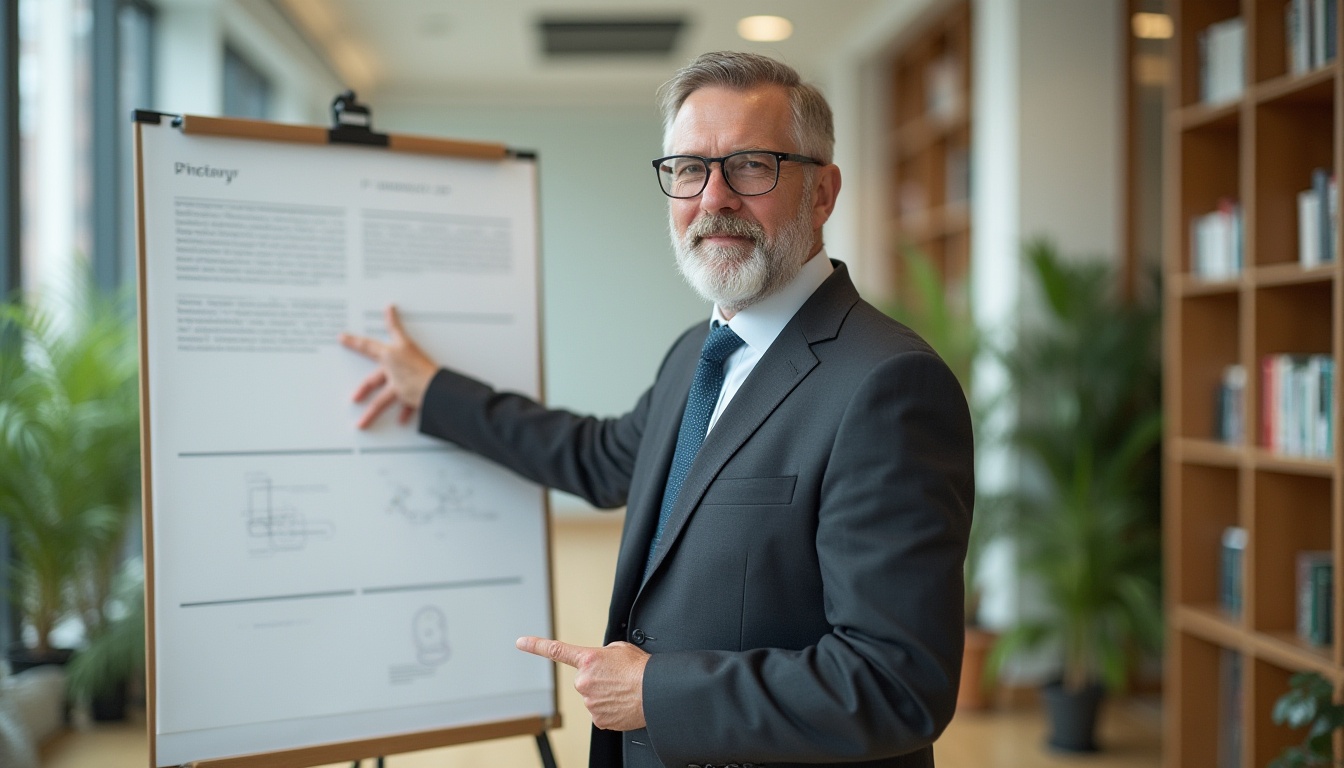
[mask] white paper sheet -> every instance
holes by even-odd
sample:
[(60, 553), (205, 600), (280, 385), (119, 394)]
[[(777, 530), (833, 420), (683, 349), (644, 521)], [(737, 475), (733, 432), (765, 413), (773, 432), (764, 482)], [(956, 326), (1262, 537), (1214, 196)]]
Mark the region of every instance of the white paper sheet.
[(512, 647), (519, 634), (551, 635), (544, 492), (500, 468), (385, 417), (367, 432), (353, 427), (362, 409), (349, 396), (373, 364), (337, 345), (339, 331), (385, 337), (383, 307), (395, 302), (408, 331), (433, 358), (506, 389), (540, 395), (535, 163), (529, 160), (479, 161), (406, 154), (378, 148), (312, 145), (186, 135), (167, 125), (141, 124), (145, 314), (153, 549), (157, 763), (161, 765), (554, 713), (554, 681), (551, 666)]

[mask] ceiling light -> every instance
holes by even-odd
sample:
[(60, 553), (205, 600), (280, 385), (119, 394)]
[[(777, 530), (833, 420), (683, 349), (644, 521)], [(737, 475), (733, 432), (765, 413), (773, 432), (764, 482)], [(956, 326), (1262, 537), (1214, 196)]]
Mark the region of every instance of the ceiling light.
[(1173, 24), (1170, 16), (1162, 13), (1135, 13), (1132, 17), (1131, 23), (1133, 33), (1136, 37), (1146, 39), (1170, 39), (1173, 35)]
[(748, 41), (761, 42), (776, 42), (789, 38), (793, 31), (793, 24), (787, 19), (779, 16), (759, 15), (742, 18), (738, 23), (737, 28), (739, 36)]

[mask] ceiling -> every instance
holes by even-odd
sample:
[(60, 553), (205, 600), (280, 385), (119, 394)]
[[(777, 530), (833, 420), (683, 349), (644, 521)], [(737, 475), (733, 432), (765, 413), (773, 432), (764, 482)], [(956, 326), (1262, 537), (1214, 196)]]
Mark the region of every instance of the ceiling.
[[(730, 49), (755, 51), (775, 56), (796, 67), (808, 81), (822, 79), (827, 55), (862, 28), (883, 0), (523, 0), (271, 0), (308, 38), (343, 80), (364, 94), (382, 101), (440, 101), (446, 99), (487, 102), (648, 102), (654, 90), (679, 66), (701, 51)], [(540, 19), (657, 19), (684, 16), (687, 23), (670, 55), (636, 54), (548, 57), (542, 53)], [(787, 17), (794, 25), (793, 37), (777, 43), (750, 43), (737, 36), (736, 25), (741, 16), (769, 14)]]

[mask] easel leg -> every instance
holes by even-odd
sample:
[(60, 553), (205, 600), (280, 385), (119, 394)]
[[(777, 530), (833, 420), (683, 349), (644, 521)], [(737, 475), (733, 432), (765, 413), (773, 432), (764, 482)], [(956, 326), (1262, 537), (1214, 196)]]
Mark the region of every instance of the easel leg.
[(543, 730), (536, 738), (543, 768), (558, 768), (552, 751), (547, 732)]

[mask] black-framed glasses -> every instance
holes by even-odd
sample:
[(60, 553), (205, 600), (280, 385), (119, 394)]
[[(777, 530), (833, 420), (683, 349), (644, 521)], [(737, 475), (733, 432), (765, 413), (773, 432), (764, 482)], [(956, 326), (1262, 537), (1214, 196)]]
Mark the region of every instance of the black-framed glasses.
[(704, 157), (692, 155), (672, 155), (652, 161), (663, 193), (672, 198), (683, 199), (696, 197), (706, 188), (712, 163), (719, 163), (726, 183), (737, 195), (754, 196), (766, 194), (775, 188), (779, 180), (780, 163), (785, 161), (824, 165), (820, 160), (797, 154), (758, 150), (745, 150), (718, 157)]

